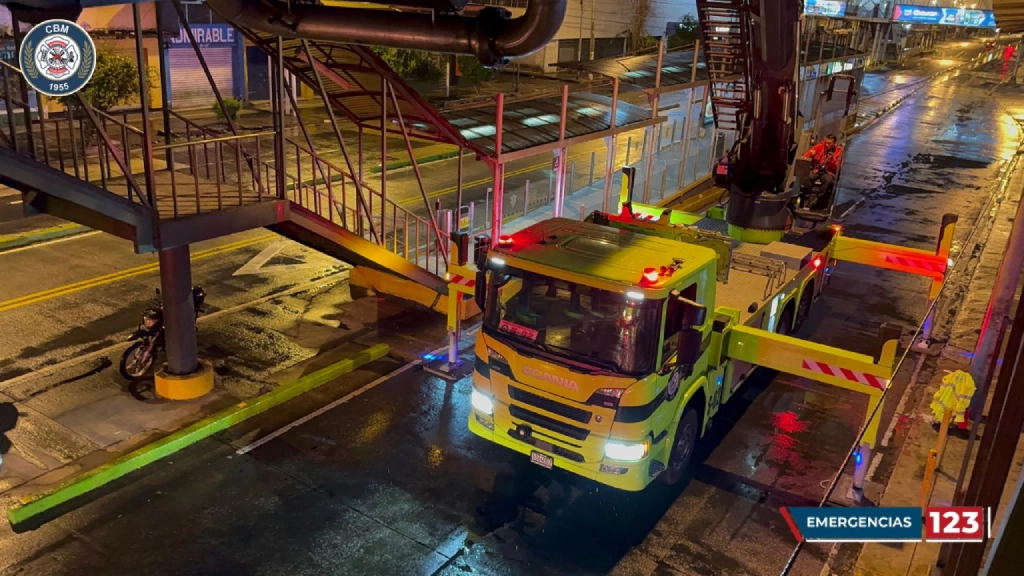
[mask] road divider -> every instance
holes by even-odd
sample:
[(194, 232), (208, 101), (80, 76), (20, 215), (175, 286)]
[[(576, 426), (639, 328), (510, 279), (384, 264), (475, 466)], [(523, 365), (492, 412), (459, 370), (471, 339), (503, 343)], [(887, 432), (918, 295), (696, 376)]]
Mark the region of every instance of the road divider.
[(126, 475), (240, 423), (353, 371), (388, 354), (389, 346), (385, 344), (376, 344), (352, 356), (249, 400), (244, 401), (98, 467), (70, 479), (51, 489), (39, 494), (25, 497), (17, 504), (8, 509), (7, 515), (12, 526), (16, 527)]
[[(148, 273), (159, 271), (159, 262), (151, 263), (65, 285), (0, 302), (0, 313), (24, 306), (37, 303), (80, 291)], [(195, 252), (191, 257), (192, 261), (200, 260), (232, 251), (277, 238), (277, 234), (267, 233), (258, 236)]]

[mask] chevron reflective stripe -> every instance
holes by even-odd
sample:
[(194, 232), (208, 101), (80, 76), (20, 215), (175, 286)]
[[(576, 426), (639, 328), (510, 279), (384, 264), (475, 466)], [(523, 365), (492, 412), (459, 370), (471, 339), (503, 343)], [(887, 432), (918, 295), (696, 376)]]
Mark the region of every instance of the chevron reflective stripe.
[(813, 372), (843, 379), (884, 390), (887, 384), (887, 380), (877, 376), (844, 368), (835, 365), (804, 359), (802, 362), (803, 369)]
[(465, 277), (453, 274), (452, 274), (450, 278), (450, 282), (453, 283), (468, 287), (475, 287), (475, 279)]
[(912, 268), (917, 268), (940, 273), (945, 273), (945, 263), (909, 258), (887, 254), (885, 258), (886, 262)]

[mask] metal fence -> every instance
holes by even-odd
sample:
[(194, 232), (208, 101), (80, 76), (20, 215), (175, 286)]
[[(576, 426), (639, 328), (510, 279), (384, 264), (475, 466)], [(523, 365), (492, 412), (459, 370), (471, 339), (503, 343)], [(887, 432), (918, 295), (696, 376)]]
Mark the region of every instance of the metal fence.
[[(563, 217), (582, 219), (595, 210), (617, 210), (622, 177), (621, 166), (636, 166), (637, 180), (634, 186), (635, 200), (657, 205), (710, 174), (713, 160), (722, 156), (735, 139), (731, 132), (716, 132), (711, 123), (691, 129), (690, 139), (684, 138), (685, 118), (677, 118), (643, 134), (627, 137), (612, 173), (612, 185), (606, 188), (604, 178), (605, 153), (592, 152), (570, 162), (567, 170), (565, 199), (562, 212)], [(506, 182), (502, 220), (503, 230), (514, 231), (554, 215), (555, 173), (548, 168), (536, 177), (514, 186)], [(476, 235), (491, 230), (493, 188), (488, 188), (483, 200), (466, 203), (457, 210), (445, 208), (439, 212), (439, 222), (446, 231), (456, 230)], [(655, 149), (650, 187), (646, 187), (646, 166), (649, 142), (652, 138)]]

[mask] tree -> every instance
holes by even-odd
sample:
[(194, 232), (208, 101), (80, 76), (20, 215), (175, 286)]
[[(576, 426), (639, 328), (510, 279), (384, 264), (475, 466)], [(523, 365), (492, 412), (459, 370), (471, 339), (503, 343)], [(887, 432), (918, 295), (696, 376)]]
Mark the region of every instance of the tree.
[(652, 0), (631, 0), (631, 10), (628, 22), (628, 27), (625, 32), (629, 40), (630, 50), (633, 51), (643, 50), (649, 48), (658, 42), (647, 33), (647, 23), (651, 13), (652, 7)]
[(480, 85), (492, 79), (495, 74), (494, 70), (481, 65), (475, 57), (459, 56), (458, 64), (461, 74), (461, 78), (463, 78), (472, 85), (474, 89), (478, 89)]
[(668, 39), (668, 48), (673, 48), (692, 45), (700, 38), (700, 27), (699, 22), (694, 15), (688, 13), (682, 17), (679, 26), (676, 30)]
[[(96, 56), (95, 71), (91, 79), (80, 92), (82, 98), (94, 108), (103, 111), (107, 111), (116, 106), (123, 105), (137, 98), (140, 94), (138, 68), (134, 60), (121, 54), (105, 52), (97, 52)], [(77, 104), (76, 97), (65, 97), (65, 103)], [(152, 70), (149, 77), (152, 78)]]
[(386, 47), (374, 47), (371, 49), (401, 77), (431, 82), (436, 82), (444, 77), (444, 55), (426, 52)]

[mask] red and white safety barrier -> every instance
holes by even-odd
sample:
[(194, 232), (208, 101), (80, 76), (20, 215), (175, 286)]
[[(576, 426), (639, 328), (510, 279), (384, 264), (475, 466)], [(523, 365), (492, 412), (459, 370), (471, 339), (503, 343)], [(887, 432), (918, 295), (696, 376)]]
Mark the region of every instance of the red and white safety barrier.
[(873, 387), (881, 390), (885, 389), (888, 383), (886, 379), (873, 375), (844, 368), (835, 365), (804, 359), (802, 362), (802, 368), (809, 371), (830, 376)]
[(453, 283), (470, 288), (475, 287), (475, 278), (469, 278), (458, 275), (452, 274), (450, 277), (449, 282)]
[(923, 269), (931, 272), (944, 273), (946, 266), (945, 262), (939, 262), (920, 260), (887, 254), (885, 258), (885, 262), (896, 264), (907, 267)]

